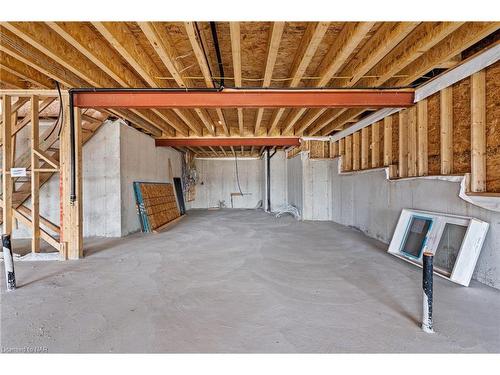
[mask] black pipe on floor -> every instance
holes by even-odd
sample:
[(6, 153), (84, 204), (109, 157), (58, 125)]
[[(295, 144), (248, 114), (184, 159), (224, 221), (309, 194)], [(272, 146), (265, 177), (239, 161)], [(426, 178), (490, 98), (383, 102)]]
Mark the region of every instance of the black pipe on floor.
[(433, 310), (433, 254), (429, 252), (424, 252), (423, 257), (423, 310), (422, 327), (423, 331), (429, 333), (433, 333), (432, 308)]
[(6, 277), (6, 285), (8, 291), (12, 291), (16, 289), (16, 282), (15, 275), (13, 258), (11, 242), (9, 233), (1, 236), (2, 241), (3, 255), (3, 259)]

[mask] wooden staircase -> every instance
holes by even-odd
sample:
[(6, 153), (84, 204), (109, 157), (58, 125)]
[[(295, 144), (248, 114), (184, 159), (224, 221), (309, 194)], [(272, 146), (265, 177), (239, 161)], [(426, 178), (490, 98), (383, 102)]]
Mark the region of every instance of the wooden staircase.
[[(31, 222), (31, 210), (23, 205), (31, 196), (31, 183), (28, 176), (14, 179), (14, 183), (12, 199), (12, 205), (15, 210), (16, 218), (28, 224)], [(59, 161), (59, 140), (60, 124), (56, 123), (40, 135), (39, 149), (47, 157), (57, 162)], [(82, 116), (82, 139), (84, 145), (95, 133), (109, 116), (109, 114), (95, 110), (89, 109)], [(14, 166), (17, 167), (31, 169), (31, 147), (21, 154), (14, 162)], [(45, 218), (41, 217), (39, 222), (47, 229), (53, 232), (59, 233), (59, 227)], [(24, 127), (30, 123), (30, 117), (27, 116), (14, 126), (13, 137)], [(51, 179), (55, 172), (40, 172), (40, 187)], [(19, 110), (24, 105), (28, 102), (25, 98), (20, 98), (15, 104), (13, 109)], [(46, 108), (54, 99), (40, 102), (40, 111)], [(54, 167), (46, 162), (41, 162), (38, 168), (45, 169), (51, 169)], [(3, 194), (0, 194), (0, 204), (3, 205)], [(1, 225), (3, 222), (3, 214), (0, 220)]]

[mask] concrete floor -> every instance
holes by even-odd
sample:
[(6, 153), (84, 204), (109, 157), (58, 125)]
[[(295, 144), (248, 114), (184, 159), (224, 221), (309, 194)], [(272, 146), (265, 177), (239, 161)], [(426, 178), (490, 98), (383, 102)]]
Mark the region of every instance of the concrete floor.
[(419, 327), (421, 312), (421, 270), (386, 253), (380, 243), (367, 238), (358, 231), (329, 222), (298, 222), (290, 217), (277, 219), (260, 211), (228, 210), (218, 211), (190, 211), (188, 216), (169, 231), (159, 234), (135, 234), (123, 239), (94, 239), (86, 241), (86, 258), (80, 261), (56, 262), (18, 262), (16, 268), (19, 290), (6, 294), (3, 277), (1, 299), (1, 345), (4, 352), (13, 348), (40, 347), (49, 352), (320, 352), (500, 352), (500, 326), (497, 321), (500, 308), (500, 292), (473, 281), (468, 289), (435, 277), (435, 335), (424, 334)]

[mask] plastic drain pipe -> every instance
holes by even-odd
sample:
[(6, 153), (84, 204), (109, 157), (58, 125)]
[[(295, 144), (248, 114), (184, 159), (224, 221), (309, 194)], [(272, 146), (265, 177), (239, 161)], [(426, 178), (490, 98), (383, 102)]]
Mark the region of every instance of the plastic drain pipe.
[(428, 252), (424, 252), (423, 257), (423, 309), (422, 330), (427, 333), (433, 333), (432, 309), (433, 297), (433, 253)]
[(6, 234), (7, 235), (2, 235), (2, 239), (3, 255), (6, 278), (7, 291), (12, 291), (16, 289), (16, 283), (14, 267), (12, 251), (11, 244), (10, 235)]

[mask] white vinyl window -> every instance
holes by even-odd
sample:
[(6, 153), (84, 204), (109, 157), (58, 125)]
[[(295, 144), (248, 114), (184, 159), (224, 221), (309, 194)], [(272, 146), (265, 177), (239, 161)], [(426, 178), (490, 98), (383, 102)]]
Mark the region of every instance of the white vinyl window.
[(470, 281), (488, 229), (489, 223), (474, 218), (423, 211), (403, 209), (391, 241), (388, 252), (418, 266), (422, 266), (422, 255), (424, 251), (434, 253), (434, 272), (439, 275), (461, 285), (468, 286)]

